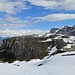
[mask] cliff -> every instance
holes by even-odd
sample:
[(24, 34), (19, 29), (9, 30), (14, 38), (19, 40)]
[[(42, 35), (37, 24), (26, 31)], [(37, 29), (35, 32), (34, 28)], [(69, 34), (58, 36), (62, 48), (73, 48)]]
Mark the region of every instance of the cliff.
[[(44, 39), (46, 38), (35, 37), (33, 36), (22, 36), (18, 37), (15, 37), (3, 40), (3, 45), (1, 46), (0, 53), (5, 52), (8, 54), (6, 55), (11, 54), (12, 56), (13, 57), (18, 60), (24, 60), (37, 59), (37, 58), (42, 59), (46, 54), (47, 56), (47, 49), (49, 45), (50, 47), (51, 42), (39, 42)], [(10, 57), (11, 56), (7, 57), (10, 58)], [(5, 56), (4, 57), (5, 59)]]

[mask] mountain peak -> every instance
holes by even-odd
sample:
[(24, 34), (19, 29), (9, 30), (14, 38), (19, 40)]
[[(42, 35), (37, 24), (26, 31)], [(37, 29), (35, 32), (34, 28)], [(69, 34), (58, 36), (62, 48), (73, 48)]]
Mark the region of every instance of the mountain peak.
[(51, 28), (50, 33), (54, 33), (58, 30), (60, 29), (58, 28)]
[(75, 25), (73, 26), (66, 26), (68, 25), (65, 26), (57, 31), (56, 33), (59, 34), (69, 34), (71, 32), (75, 30)]

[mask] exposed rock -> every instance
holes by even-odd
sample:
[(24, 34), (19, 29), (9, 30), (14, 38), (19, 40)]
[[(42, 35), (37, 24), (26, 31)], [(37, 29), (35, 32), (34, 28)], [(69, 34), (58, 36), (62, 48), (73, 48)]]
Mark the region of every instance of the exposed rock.
[(70, 32), (69, 35), (75, 36), (75, 30), (74, 30)]
[(54, 33), (58, 30), (60, 29), (58, 28), (52, 28), (50, 31), (50, 33)]
[(36, 59), (37, 58), (42, 59), (46, 54), (47, 56), (47, 47), (50, 46), (51, 43), (49, 42), (39, 42), (42, 38), (31, 36), (24, 36), (20, 37), (15, 37), (8, 39), (3, 40), (3, 45), (1, 47), (1, 52), (3, 50), (7, 52), (9, 54), (10, 54), (14, 55), (14, 59), (15, 58), (19, 60), (25, 60)]
[[(40, 37), (36, 36), (35, 38), (35, 35), (24, 36), (14, 37), (6, 39), (3, 40), (3, 44), (0, 48), (0, 59), (3, 61), (8, 61), (10, 62), (17, 59), (18, 60), (26, 60), (37, 59), (41, 59), (45, 57), (47, 54), (48, 56), (48, 51), (51, 50), (55, 45), (57, 49), (58, 50), (51, 55), (54, 55), (58, 53), (60, 53), (66, 51), (75, 51), (75, 44), (74, 46), (75, 41), (74, 40), (70, 40), (74, 37), (69, 38), (69, 35), (71, 35), (75, 36), (75, 25), (71, 27), (67, 26), (66, 26), (59, 30), (55, 33), (54, 32), (58, 29), (54, 29), (54, 30), (50, 32), (54, 33), (50, 35), (45, 37), (45, 35)], [(66, 48), (65, 46), (69, 45), (67, 44), (72, 44), (72, 47), (70, 48)], [(63, 39), (65, 39), (68, 38), (71, 43), (63, 41), (65, 40)], [(46, 41), (46, 42), (43, 40), (49, 40), (47, 39), (51, 39), (51, 41)], [(61, 34), (68, 34), (66, 35), (59, 35)], [(43, 41), (45, 42), (42, 42)], [(62, 49), (64, 50), (61, 50)]]
[(52, 46), (56, 46), (58, 50), (64, 47), (65, 45), (66, 47), (66, 43), (62, 40), (64, 39), (53, 39), (52, 42)]
[(37, 66), (42, 66), (43, 64), (42, 63)]
[(60, 29), (55, 33), (60, 34), (68, 34), (74, 30), (75, 30), (75, 26), (69, 27), (71, 26), (64, 26), (64, 27)]

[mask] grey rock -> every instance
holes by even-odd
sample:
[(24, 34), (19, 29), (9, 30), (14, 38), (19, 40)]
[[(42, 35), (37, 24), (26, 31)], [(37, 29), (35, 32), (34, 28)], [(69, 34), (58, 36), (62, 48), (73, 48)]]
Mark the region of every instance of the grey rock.
[(54, 33), (58, 30), (60, 29), (58, 28), (51, 28), (50, 33)]

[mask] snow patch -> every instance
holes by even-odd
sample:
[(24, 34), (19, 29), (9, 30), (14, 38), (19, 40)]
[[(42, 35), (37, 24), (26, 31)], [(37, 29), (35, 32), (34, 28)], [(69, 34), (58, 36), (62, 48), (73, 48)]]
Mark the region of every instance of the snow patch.
[(49, 42), (53, 40), (49, 38), (49, 39), (41, 41), (39, 42)]
[(70, 44), (66, 44), (68, 45), (63, 48), (71, 48), (72, 45)]
[[(24, 62), (19, 62), (17, 61), (12, 64), (6, 63), (0, 63), (0, 75), (75, 75), (75, 65), (74, 67), (75, 63), (75, 56), (63, 56), (61, 55), (70, 54), (75, 54), (75, 50), (74, 52), (70, 52), (62, 53), (56, 55), (44, 60), (45, 61), (41, 60), (32, 60), (28, 62), (22, 61)], [(44, 63), (42, 64), (44, 65), (40, 66), (37, 65), (41, 63)], [(15, 63), (17, 65), (12, 65)], [(55, 48), (56, 49), (54, 46), (53, 50)], [(15, 66), (18, 65), (20, 66)]]

